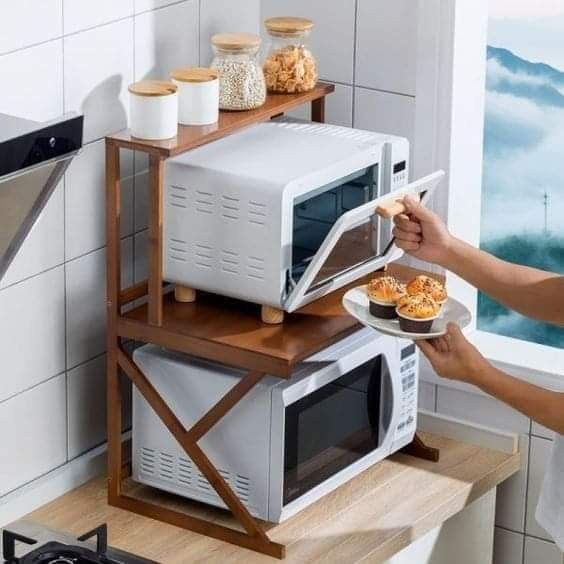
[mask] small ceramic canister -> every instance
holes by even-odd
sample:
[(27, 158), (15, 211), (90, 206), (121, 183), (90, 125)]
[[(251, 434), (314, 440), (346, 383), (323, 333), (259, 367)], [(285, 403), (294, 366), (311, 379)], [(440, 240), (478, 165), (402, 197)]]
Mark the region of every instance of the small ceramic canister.
[(219, 74), (216, 70), (207, 68), (183, 68), (172, 71), (171, 79), (178, 88), (179, 102), (179, 123), (185, 125), (203, 125), (212, 124), (218, 121), (219, 113)]
[(130, 94), (130, 127), (131, 135), (140, 139), (159, 140), (172, 138), (177, 135), (178, 121), (178, 101), (177, 86), (171, 82), (151, 80), (147, 80), (131, 84), (128, 89)]

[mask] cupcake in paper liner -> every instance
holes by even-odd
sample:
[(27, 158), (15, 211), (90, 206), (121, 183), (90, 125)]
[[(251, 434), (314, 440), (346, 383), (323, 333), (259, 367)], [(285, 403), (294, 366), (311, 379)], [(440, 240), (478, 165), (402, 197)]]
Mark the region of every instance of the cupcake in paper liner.
[(407, 294), (412, 295), (416, 295), (421, 294), (429, 296), (438, 304), (441, 305), (445, 303), (448, 299), (448, 295), (445, 286), (438, 280), (432, 277), (424, 275), (418, 275), (406, 285)]
[(396, 312), (399, 318), (400, 330), (411, 333), (426, 333), (430, 332), (434, 321), (440, 314), (441, 306), (431, 296), (423, 294), (418, 294), (414, 295), (406, 295), (399, 300), (396, 308)]
[(367, 293), (369, 300), (369, 309), (371, 314), (376, 317), (383, 319), (394, 319), (397, 317), (396, 310), (396, 306), (399, 299), (406, 294), (406, 290), (405, 286), (392, 276), (383, 276), (371, 280), (367, 287)]

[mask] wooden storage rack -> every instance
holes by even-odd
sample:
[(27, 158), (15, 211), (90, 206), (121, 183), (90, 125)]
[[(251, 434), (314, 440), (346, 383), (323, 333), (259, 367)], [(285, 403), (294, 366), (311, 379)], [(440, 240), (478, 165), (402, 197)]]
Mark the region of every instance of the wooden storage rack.
[[(163, 291), (162, 267), (163, 203), (164, 168), (166, 159), (225, 136), (254, 123), (267, 120), (307, 103), (311, 103), (313, 121), (324, 122), (325, 97), (334, 91), (334, 85), (320, 84), (311, 92), (293, 95), (270, 95), (262, 108), (246, 112), (222, 112), (216, 125), (197, 127), (179, 126), (178, 137), (165, 141), (147, 141), (132, 138), (127, 130), (106, 138), (107, 224), (107, 392), (108, 410), (108, 501), (111, 505), (281, 559), (285, 557), (285, 547), (270, 540), (262, 523), (252, 516), (197, 443), (202, 437), (267, 374), (289, 379), (296, 364), (357, 329), (357, 322), (345, 313), (341, 306), (342, 291), (336, 292), (311, 304), (289, 317), (283, 325), (271, 326), (261, 323), (255, 305), (204, 294), (194, 303), (177, 303), (171, 294)], [(150, 405), (225, 503), (243, 529), (238, 530), (127, 495), (122, 488), (122, 480), (130, 474), (130, 468), (125, 464), (122, 449), (122, 398), (119, 379), (120, 371), (124, 372)], [(123, 345), (123, 339), (155, 344), (203, 358), (224, 363), (246, 370), (247, 374), (190, 429), (186, 429), (135, 363)], [(149, 280), (121, 290), (120, 213), (120, 149), (141, 151), (149, 155), (150, 194), (149, 221)], [(124, 307), (145, 296), (147, 303), (124, 312)]]

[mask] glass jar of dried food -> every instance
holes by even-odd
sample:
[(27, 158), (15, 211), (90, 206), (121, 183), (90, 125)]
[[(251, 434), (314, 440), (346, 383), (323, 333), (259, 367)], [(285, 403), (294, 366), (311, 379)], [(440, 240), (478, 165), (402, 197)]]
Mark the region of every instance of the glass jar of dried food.
[(292, 17), (276, 17), (265, 20), (265, 25), (270, 41), (267, 55), (263, 67), (268, 91), (280, 93), (297, 93), (312, 90), (316, 85), (318, 78), (317, 62), (310, 49), (308, 43), (310, 33), (314, 25), (310, 19)]
[(261, 41), (260, 36), (244, 33), (221, 33), (213, 36), (211, 40), (215, 56), (211, 66), (219, 72), (219, 107), (223, 110), (249, 110), (262, 106), (266, 99), (266, 89), (264, 75), (257, 56)]

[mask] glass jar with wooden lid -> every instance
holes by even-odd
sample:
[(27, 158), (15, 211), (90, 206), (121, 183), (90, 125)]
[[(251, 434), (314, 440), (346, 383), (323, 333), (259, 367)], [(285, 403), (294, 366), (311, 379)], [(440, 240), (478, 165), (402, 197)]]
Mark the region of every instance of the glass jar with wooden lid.
[(262, 106), (266, 100), (266, 89), (263, 71), (257, 57), (262, 39), (257, 35), (246, 33), (221, 33), (213, 36), (211, 40), (214, 56), (211, 67), (219, 72), (219, 107), (223, 110), (249, 110)]
[(178, 101), (177, 86), (171, 82), (152, 80), (145, 80), (131, 84), (128, 88), (130, 100), (130, 125), (131, 135), (140, 139), (159, 140), (172, 138), (177, 135), (178, 115)]
[(313, 21), (305, 18), (295, 17), (274, 17), (266, 20), (265, 25), (269, 38), (269, 43), (267, 53), (263, 67), (268, 91), (278, 93), (293, 93), (306, 92), (314, 88), (318, 79), (318, 71), (317, 62), (309, 46), (309, 37), (314, 25)]

